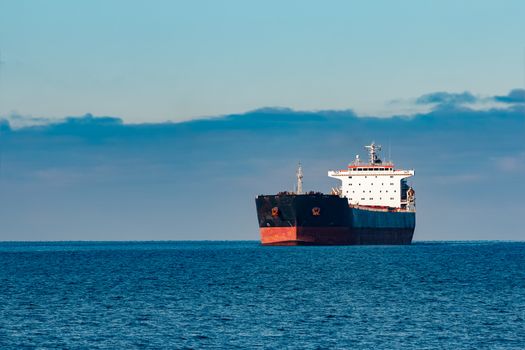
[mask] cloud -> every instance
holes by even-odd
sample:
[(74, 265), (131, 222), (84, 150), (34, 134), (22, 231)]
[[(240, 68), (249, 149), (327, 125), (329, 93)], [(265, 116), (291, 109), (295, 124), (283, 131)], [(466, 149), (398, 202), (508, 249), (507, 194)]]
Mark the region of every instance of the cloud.
[(517, 103), (521, 104), (525, 103), (525, 89), (512, 89), (507, 95), (503, 96), (494, 96), (494, 100), (499, 102), (508, 103)]
[(473, 103), (477, 101), (477, 98), (471, 93), (466, 91), (462, 93), (437, 92), (426, 94), (421, 96), (416, 99), (416, 104), (438, 104), (453, 105), (469, 103)]
[(52, 119), (18, 114), (13, 112), (4, 119), (3, 118), (2, 123), (8, 123), (10, 128), (16, 128), (14, 129), (22, 128), (30, 126), (42, 125), (46, 125), (52, 123), (53, 121)]
[(436, 92), (422, 95), (414, 100), (394, 100), (390, 102), (390, 106), (400, 106), (404, 103), (407, 114), (419, 115), (436, 110), (446, 110), (456, 112), (460, 109), (467, 113), (470, 111), (480, 111), (497, 110), (512, 109), (518, 106), (525, 104), (525, 90), (521, 89), (512, 89), (507, 95), (483, 96), (475, 95), (468, 91), (460, 93)]
[(499, 170), (506, 172), (519, 173), (525, 174), (525, 151), (524, 153), (512, 155), (513, 156), (503, 156), (497, 159), (496, 160)]
[[(458, 108), (437, 108), (421, 113), (384, 118), (358, 116), (351, 110), (299, 111), (283, 108), (266, 108), (244, 113), (178, 123), (125, 124), (120, 118), (91, 116), (68, 117), (51, 123), (10, 129), (5, 122), (1, 136), (1, 157), (0, 180), (3, 208), (3, 239), (55, 239), (67, 231), (71, 239), (227, 239), (258, 239), (253, 199), (259, 193), (273, 193), (293, 187), (296, 163), (301, 161), (305, 169), (305, 189), (327, 191), (337, 184), (325, 175), (327, 170), (343, 167), (358, 153), (365, 159), (363, 145), (374, 140), (384, 145), (383, 158), (392, 158), (400, 168), (415, 168), (417, 176), (412, 180), (418, 194), (418, 220), (417, 239), (462, 239), (479, 237), (512, 238), (512, 234), (493, 231), (502, 221), (518, 223), (518, 218), (508, 218), (506, 208), (522, 206), (521, 200), (525, 195), (523, 166), (525, 117), (520, 104), (475, 111), (466, 104)], [(443, 222), (443, 207), (460, 234), (453, 237)], [(506, 205), (490, 207), (491, 214), (468, 217), (464, 213), (483, 213), (489, 204), (498, 202)], [(465, 101), (469, 98), (451, 98), (443, 95), (426, 101)]]

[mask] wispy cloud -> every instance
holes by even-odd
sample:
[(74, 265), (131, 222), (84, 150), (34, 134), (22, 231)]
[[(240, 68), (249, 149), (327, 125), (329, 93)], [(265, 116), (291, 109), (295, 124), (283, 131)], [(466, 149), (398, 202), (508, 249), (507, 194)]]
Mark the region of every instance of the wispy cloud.
[(519, 153), (517, 154), (509, 155), (500, 157), (495, 159), (497, 165), (497, 169), (504, 172), (513, 173), (517, 173), (525, 175), (525, 153)]
[(494, 96), (494, 99), (499, 102), (508, 103), (518, 103), (522, 104), (525, 103), (525, 89), (512, 89), (507, 95), (501, 96)]
[[(493, 109), (501, 110), (511, 108), (515, 105), (525, 103), (525, 90), (519, 89), (510, 90), (507, 95), (486, 96), (473, 94), (471, 91), (457, 92), (449, 92), (441, 91), (425, 94), (412, 99), (398, 99), (390, 101), (386, 106), (388, 111), (395, 114), (418, 115), (428, 113), (434, 110), (453, 110), (460, 109), (481, 111), (485, 111)], [(386, 114), (382, 113), (383, 117)]]
[(474, 103), (479, 99), (471, 93), (466, 91), (461, 93), (436, 92), (422, 95), (415, 100), (415, 104), (438, 104), (455, 105), (469, 103)]
[(481, 111), (485, 111), (493, 109), (500, 110), (511, 109), (515, 106), (525, 104), (525, 90), (521, 89), (514, 89), (505, 95), (486, 96), (473, 94), (472, 92), (467, 91), (455, 93), (441, 91), (425, 94), (413, 99), (399, 99), (390, 101), (387, 106), (393, 111), (399, 111), (408, 115), (419, 115), (431, 112), (433, 110), (455, 110), (460, 109)]
[(3, 121), (4, 123), (8, 123), (10, 128), (14, 128), (17, 129), (26, 127), (30, 126), (43, 125), (49, 124), (53, 122), (53, 119), (48, 118), (36, 117), (25, 115), (18, 114), (13, 112), (6, 117)]

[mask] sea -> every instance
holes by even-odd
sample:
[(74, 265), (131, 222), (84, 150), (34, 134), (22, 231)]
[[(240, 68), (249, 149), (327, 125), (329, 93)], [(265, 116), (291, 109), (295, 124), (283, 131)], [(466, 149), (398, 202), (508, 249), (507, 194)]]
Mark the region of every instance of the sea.
[(525, 242), (419, 242), (406, 246), (266, 247), (254, 241), (160, 242), (0, 242), (0, 349), (9, 349), (263, 349), (525, 349)]

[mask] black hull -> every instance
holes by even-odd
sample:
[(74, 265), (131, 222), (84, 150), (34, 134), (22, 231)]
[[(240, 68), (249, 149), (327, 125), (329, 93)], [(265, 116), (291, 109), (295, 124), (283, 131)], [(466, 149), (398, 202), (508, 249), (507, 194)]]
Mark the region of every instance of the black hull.
[(366, 245), (379, 244), (388, 245), (411, 244), (415, 227), (415, 213), (403, 211), (384, 211), (360, 209), (349, 207), (346, 199), (331, 195), (316, 194), (298, 195), (285, 194), (283, 195), (266, 195), (256, 197), (256, 203), (262, 244), (267, 245)]

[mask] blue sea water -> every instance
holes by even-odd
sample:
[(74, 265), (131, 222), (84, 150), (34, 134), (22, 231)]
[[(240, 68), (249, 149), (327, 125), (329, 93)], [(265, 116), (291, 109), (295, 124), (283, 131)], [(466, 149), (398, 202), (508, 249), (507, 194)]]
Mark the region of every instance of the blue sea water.
[(256, 242), (70, 242), (15, 243), (0, 242), (0, 348), (98, 348), (111, 349), (134, 348), (196, 348), (349, 349), (525, 349), (525, 242), (460, 242), (416, 243), (410, 246), (282, 247), (262, 247)]

